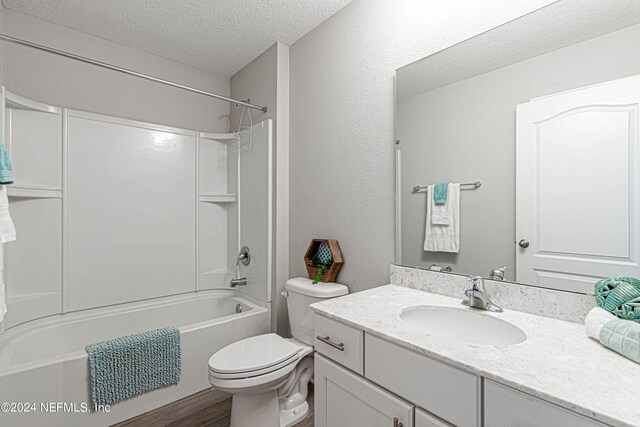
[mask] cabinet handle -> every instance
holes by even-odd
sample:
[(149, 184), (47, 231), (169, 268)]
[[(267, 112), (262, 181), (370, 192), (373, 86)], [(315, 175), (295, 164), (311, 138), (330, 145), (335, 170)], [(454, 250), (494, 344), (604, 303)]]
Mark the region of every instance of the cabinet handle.
[(338, 349), (340, 351), (344, 351), (344, 343), (335, 343), (331, 341), (329, 336), (319, 336), (318, 334), (317, 339), (334, 348)]
[(399, 419), (398, 418), (394, 418), (394, 422), (393, 426), (396, 427), (403, 427), (403, 423), (399, 421)]

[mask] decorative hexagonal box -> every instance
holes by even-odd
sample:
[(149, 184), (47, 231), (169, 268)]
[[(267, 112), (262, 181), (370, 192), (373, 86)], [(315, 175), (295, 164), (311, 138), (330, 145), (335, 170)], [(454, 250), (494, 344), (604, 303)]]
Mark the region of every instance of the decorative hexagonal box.
[(309, 279), (314, 280), (314, 283), (321, 282), (335, 282), (338, 274), (344, 262), (342, 256), (339, 244), (337, 240), (321, 239), (313, 239), (310, 244), (304, 257), (306, 267)]

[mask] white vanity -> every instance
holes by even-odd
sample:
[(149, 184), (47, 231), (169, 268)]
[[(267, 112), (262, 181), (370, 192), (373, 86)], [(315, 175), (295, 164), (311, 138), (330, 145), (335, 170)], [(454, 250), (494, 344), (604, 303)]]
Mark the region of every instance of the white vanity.
[[(394, 285), (388, 285), (313, 305), (316, 319), (315, 328), (315, 422), (317, 427), (364, 426), (445, 427), (508, 427), (561, 427), (632, 426), (640, 424), (640, 399), (634, 390), (640, 382), (640, 368), (634, 363), (617, 355), (585, 336), (583, 325), (506, 309), (503, 313), (490, 313), (462, 306), (459, 299)], [(460, 332), (454, 337), (423, 330), (418, 316), (405, 314), (426, 309), (431, 325), (438, 312), (459, 314), (463, 328), (479, 329), (478, 344), (467, 343), (475, 336)], [(456, 317), (444, 316), (446, 322), (457, 323)], [(513, 331), (519, 331), (527, 337), (524, 341), (514, 344), (523, 338)], [(486, 344), (496, 339), (501, 344)]]

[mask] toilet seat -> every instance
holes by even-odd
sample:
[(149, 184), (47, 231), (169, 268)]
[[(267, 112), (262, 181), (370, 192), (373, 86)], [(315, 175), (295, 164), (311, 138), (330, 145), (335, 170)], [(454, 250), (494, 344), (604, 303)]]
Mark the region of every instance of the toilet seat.
[(223, 379), (235, 379), (248, 378), (263, 375), (289, 367), (294, 368), (299, 358), (301, 347), (275, 334), (271, 333), (252, 337), (238, 341), (227, 346), (215, 353), (209, 360), (209, 372), (212, 377)]
[(291, 358), (271, 366), (267, 366), (264, 368), (256, 370), (244, 372), (226, 373), (219, 372), (209, 367), (209, 374), (217, 378), (224, 379), (232, 379), (249, 378), (266, 374), (273, 372), (289, 365), (290, 364), (296, 364), (299, 359), (298, 354), (294, 354)]

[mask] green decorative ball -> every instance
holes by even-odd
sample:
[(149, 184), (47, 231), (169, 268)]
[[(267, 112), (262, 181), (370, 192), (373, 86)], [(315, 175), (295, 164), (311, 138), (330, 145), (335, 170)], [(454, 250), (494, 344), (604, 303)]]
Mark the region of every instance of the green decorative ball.
[(615, 315), (621, 319), (630, 320), (640, 323), (640, 280), (627, 277), (615, 277), (598, 281), (595, 286), (595, 291), (596, 301), (599, 306)]

